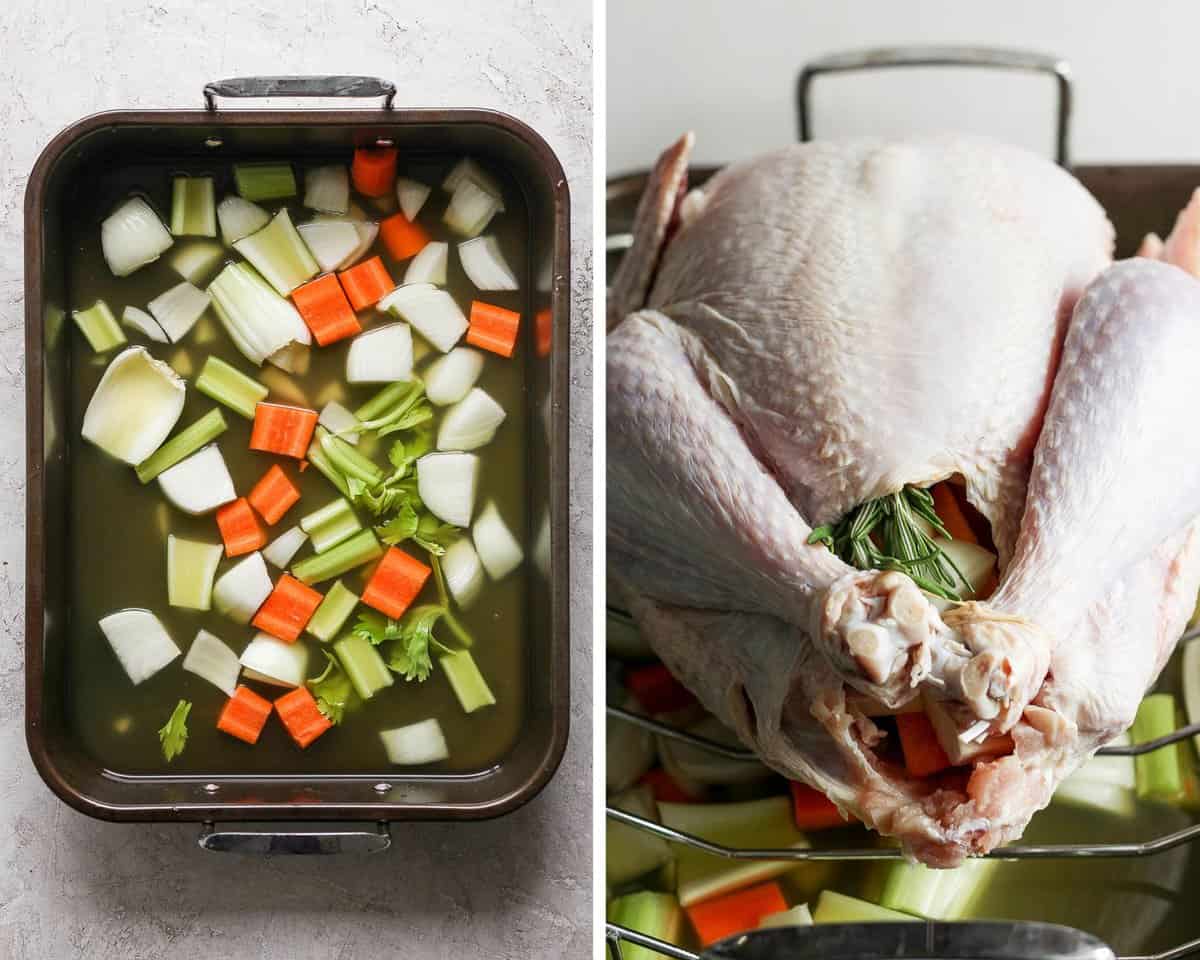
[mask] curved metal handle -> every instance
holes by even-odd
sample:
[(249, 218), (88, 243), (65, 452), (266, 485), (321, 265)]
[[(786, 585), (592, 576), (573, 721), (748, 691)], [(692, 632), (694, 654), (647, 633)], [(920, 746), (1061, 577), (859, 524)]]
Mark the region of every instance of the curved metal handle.
[(197, 841), (201, 848), (212, 852), (262, 854), (313, 855), (329, 855), (347, 853), (375, 853), (387, 850), (391, 843), (390, 831), (386, 823), (378, 823), (374, 830), (356, 829), (343, 829), (315, 826), (311, 829), (282, 831), (270, 829), (256, 830), (239, 828), (233, 829), (218, 828), (211, 822), (205, 822)]
[(203, 90), (206, 109), (212, 111), (216, 109), (215, 97), (246, 98), (293, 97), (351, 97), (356, 98), (385, 97), (384, 109), (392, 109), (396, 88), (392, 82), (370, 76), (267, 76), (233, 78), (207, 83)]
[(943, 66), (994, 68), (1044, 73), (1053, 77), (1057, 85), (1056, 161), (1064, 167), (1069, 166), (1069, 129), (1072, 101), (1070, 73), (1068, 63), (1061, 58), (1029, 51), (998, 48), (958, 46), (912, 46), (851, 51), (832, 54), (813, 61), (802, 68), (797, 85), (797, 114), (800, 141), (805, 142), (811, 139), (811, 131), (809, 95), (813, 79), (822, 74), (900, 67)]

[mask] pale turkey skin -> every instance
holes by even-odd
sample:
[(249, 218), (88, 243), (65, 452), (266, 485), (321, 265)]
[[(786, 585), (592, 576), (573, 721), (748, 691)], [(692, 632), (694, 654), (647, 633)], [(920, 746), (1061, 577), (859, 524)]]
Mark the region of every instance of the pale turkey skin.
[[(796, 146), (726, 170), (684, 200), (680, 232), (661, 250), (665, 229), (649, 230), (657, 272), (645, 307), (619, 322), (608, 344), (609, 562), (656, 651), (705, 703), (782, 773), (806, 780), (923, 861), (943, 867), (1017, 837), (1060, 780), (1127, 723), (1180, 635), (1200, 580), (1200, 553), (1190, 524), (1200, 511), (1200, 477), (1180, 479), (1200, 450), (1185, 428), (1191, 370), (1200, 360), (1200, 284), (1179, 269), (1143, 260), (1108, 267), (1113, 233), (1100, 207), (1072, 177), (1045, 161), (1010, 147), (964, 138), (936, 138), (891, 144), (869, 141)], [(1005, 572), (988, 603), (964, 605), (942, 618), (903, 574), (858, 572), (807, 539), (812, 525), (836, 519), (866, 499), (962, 473), (970, 500), (990, 520)], [(897, 706), (921, 692), (957, 701), (1016, 742), (1012, 755), (976, 764), (965, 792), (912, 778), (874, 756), (878, 727), (845, 705), (845, 685)], [(657, 175), (673, 194), (689, 141)], [(631, 310), (648, 275), (643, 265), (635, 284), (613, 283)], [(662, 196), (644, 206), (665, 215)]]

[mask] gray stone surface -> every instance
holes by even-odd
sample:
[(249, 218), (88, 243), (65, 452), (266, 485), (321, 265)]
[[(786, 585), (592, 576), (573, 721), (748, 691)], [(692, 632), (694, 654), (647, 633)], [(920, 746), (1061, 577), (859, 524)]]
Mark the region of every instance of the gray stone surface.
[[(340, 958), (579, 957), (590, 955), (591, 777), (590, 668), (591, 19), (590, 0), (483, 0), (402, 4), (356, 0), (132, 2), (53, 0), (0, 3), (0, 412), (0, 813), (0, 957), (44, 960), (220, 957), (336, 960)], [(28, 759), (23, 736), (23, 391), (22, 206), (26, 174), (54, 132), (83, 115), (109, 108), (196, 106), (205, 80), (257, 73), (369, 73), (395, 80), (400, 104), (495, 107), (524, 118), (547, 138), (568, 172), (573, 199), (574, 307), (572, 366), (573, 701), (571, 746), (556, 778), (538, 799), (508, 819), (473, 825), (397, 825), (391, 853), (358, 860), (233, 858), (199, 851), (194, 826), (108, 825), (72, 812), (46, 789)]]

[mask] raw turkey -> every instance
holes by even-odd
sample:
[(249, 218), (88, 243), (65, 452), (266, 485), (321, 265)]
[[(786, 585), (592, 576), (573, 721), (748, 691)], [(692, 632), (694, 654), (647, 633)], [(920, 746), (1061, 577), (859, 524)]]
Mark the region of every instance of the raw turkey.
[[(1185, 626), (1200, 579), (1200, 435), (1189, 416), (1200, 359), (1200, 283), (1186, 271), (1199, 263), (1200, 201), (1189, 206), (1166, 241), (1148, 237), (1139, 258), (1112, 264), (1113, 231), (1101, 207), (1069, 173), (1023, 150), (963, 136), (796, 145), (729, 168), (685, 195), (690, 134), (663, 153), (638, 208), (634, 244), (610, 288), (607, 355), (608, 563), (623, 599), (666, 664), (773, 768), (822, 789), (841, 807), (930, 865), (950, 866), (1016, 838), (1064, 777), (1127, 726)], [(809, 534), (869, 500), (952, 477), (989, 525), (1000, 563), (999, 586), (986, 601), (938, 605), (903, 572), (852, 568)], [(885, 756), (887, 732), (871, 717), (912, 708), (936, 709), (942, 746), (970, 775), (915, 778)]]

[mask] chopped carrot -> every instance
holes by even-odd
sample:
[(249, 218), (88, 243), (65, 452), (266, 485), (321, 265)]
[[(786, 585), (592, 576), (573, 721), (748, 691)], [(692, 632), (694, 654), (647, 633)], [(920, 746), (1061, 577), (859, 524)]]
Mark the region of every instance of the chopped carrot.
[(795, 826), (802, 831), (811, 831), (843, 826), (850, 822), (842, 816), (837, 807), (823, 792), (803, 783), (791, 781), (790, 786), (792, 795)]
[(535, 324), (535, 344), (537, 356), (544, 358), (550, 354), (552, 343), (552, 311), (548, 306), (537, 311), (534, 318)]
[(355, 149), (351, 169), (351, 178), (355, 190), (367, 197), (380, 197), (389, 193), (394, 182), (398, 150), (393, 147), (361, 147)]
[(693, 694), (677, 680), (665, 665), (657, 663), (625, 671), (624, 678), (624, 685), (645, 711), (652, 714), (671, 713), (693, 705), (695, 701)]
[(248, 496), (249, 503), (269, 525), (274, 525), (300, 498), (300, 492), (288, 478), (280, 466), (276, 463), (264, 475), (253, 488)]
[(322, 601), (322, 594), (289, 575), (283, 574), (251, 622), (254, 626), (272, 636), (290, 643), (297, 639)]
[(336, 276), (328, 274), (304, 284), (292, 291), (292, 297), (297, 310), (321, 347), (361, 332), (361, 326)]
[(934, 508), (947, 531), (954, 539), (976, 544), (980, 543), (948, 482), (941, 482), (930, 488), (934, 503)]
[(337, 274), (339, 280), (354, 310), (358, 311), (373, 306), (396, 286), (378, 255)]
[(769, 882), (705, 900), (687, 907), (686, 911), (703, 948), (732, 935), (756, 929), (764, 917), (787, 910), (788, 906), (778, 882)]
[(260, 401), (256, 406), (253, 426), (249, 445), (250, 449), (303, 459), (307, 452), (318, 418), (318, 412), (309, 409)]
[(304, 459), (299, 462), (299, 471), (302, 473), (307, 470), (309, 466), (309, 461), (306, 459)]
[(225, 548), (225, 556), (234, 557), (249, 553), (259, 549), (267, 543), (267, 535), (260, 525), (247, 499), (242, 497), (219, 508), (216, 513), (216, 519)]
[(933, 724), (925, 713), (906, 713), (895, 716), (906, 768), (912, 776), (925, 777), (949, 768), (952, 764), (938, 740)]
[(470, 344), (490, 351), (506, 358), (511, 357), (515, 348), (520, 318), (520, 313), (480, 301), (473, 301), (470, 312), (466, 341)]
[(332, 722), (320, 710), (315, 699), (306, 687), (300, 686), (274, 701), (274, 706), (284, 726), (299, 746), (303, 749), (333, 726)]
[(361, 596), (363, 602), (393, 619), (398, 619), (417, 597), (431, 573), (432, 569), (396, 547), (390, 547), (378, 564)]
[(656, 768), (646, 772), (637, 783), (646, 785), (650, 787), (656, 802), (685, 803), (697, 803), (697, 798), (687, 793), (671, 776), (667, 771), (661, 768)]
[(272, 709), (272, 703), (243, 685), (238, 685), (233, 696), (228, 700), (217, 721), (217, 729), (229, 734), (250, 744), (256, 743)]
[(398, 261), (406, 260), (416, 255), (430, 242), (430, 235), (423, 227), (407, 218), (401, 211), (381, 221), (379, 228), (379, 236), (392, 258)]

